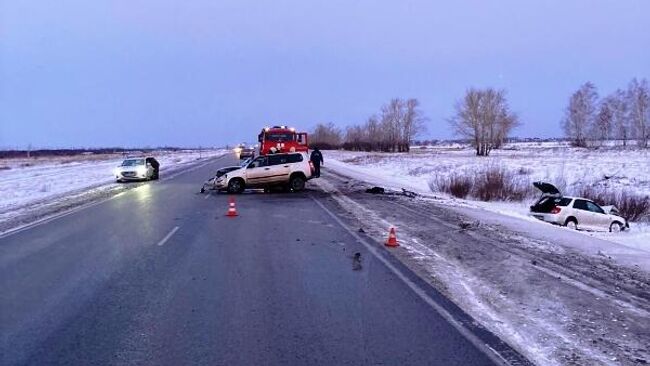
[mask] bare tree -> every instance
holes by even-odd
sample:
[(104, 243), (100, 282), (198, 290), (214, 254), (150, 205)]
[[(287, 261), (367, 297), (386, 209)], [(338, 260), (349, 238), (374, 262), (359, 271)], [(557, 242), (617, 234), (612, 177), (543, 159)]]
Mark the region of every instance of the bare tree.
[(650, 137), (650, 127), (649, 123), (650, 117), (650, 91), (648, 86), (648, 82), (645, 78), (640, 81), (635, 78), (630, 82), (628, 89), (627, 97), (630, 115), (630, 120), (635, 131), (639, 146), (643, 148), (648, 148)]
[(631, 124), (629, 118), (629, 109), (625, 91), (618, 89), (613, 93), (607, 97), (608, 103), (612, 111), (612, 121), (613, 137), (623, 141), (623, 146), (627, 146), (627, 142), (630, 138), (632, 134), (631, 129)]
[(600, 104), (598, 112), (592, 126), (592, 135), (594, 139), (600, 141), (601, 146), (610, 138), (612, 129), (613, 115), (613, 106), (615, 103), (611, 96), (609, 96), (603, 100)]
[(500, 146), (509, 133), (519, 124), (517, 115), (511, 111), (505, 96), (505, 91), (489, 88), (481, 90), (472, 88), (467, 91), (463, 99), (455, 104), (456, 113), (448, 120), (457, 135), (471, 140), (478, 156), (488, 156), (492, 149)]
[(565, 112), (565, 116), (562, 123), (566, 136), (572, 139), (574, 145), (580, 147), (587, 147), (587, 134), (594, 120), (596, 112), (596, 107), (598, 96), (595, 85), (591, 82), (587, 82), (581, 86), (579, 90), (570, 97), (569, 104)]
[(404, 101), (398, 98), (395, 98), (381, 108), (380, 120), (381, 128), (383, 131), (382, 150), (393, 152), (400, 151), (400, 142), (402, 139), (402, 135), (400, 127), (404, 114), (405, 114)]
[(332, 122), (326, 124), (320, 123), (316, 126), (310, 138), (311, 142), (310, 143), (311, 146), (326, 149), (338, 148), (341, 146), (343, 139), (343, 134), (340, 128), (336, 127)]
[(362, 151), (368, 151), (371, 149), (368, 145), (368, 137), (367, 130), (365, 130), (363, 126), (356, 125), (354, 126), (350, 126), (346, 128), (344, 148), (349, 150)]
[(425, 125), (427, 119), (419, 107), (419, 101), (414, 98), (406, 100), (405, 106), (406, 110), (403, 117), (402, 124), (402, 150), (408, 152), (410, 149), (411, 144), (415, 138), (425, 131), (426, 126)]
[(346, 129), (344, 148), (354, 150), (397, 152), (408, 152), (415, 138), (424, 131), (427, 119), (422, 111), (418, 100), (413, 98), (405, 100), (398, 98), (394, 98), (381, 107), (379, 115), (372, 115), (363, 125), (351, 126)]
[(383, 139), (383, 134), (378, 117), (375, 115), (369, 117), (364, 126), (364, 129), (366, 133), (366, 142), (369, 144), (370, 150), (381, 150), (381, 143)]

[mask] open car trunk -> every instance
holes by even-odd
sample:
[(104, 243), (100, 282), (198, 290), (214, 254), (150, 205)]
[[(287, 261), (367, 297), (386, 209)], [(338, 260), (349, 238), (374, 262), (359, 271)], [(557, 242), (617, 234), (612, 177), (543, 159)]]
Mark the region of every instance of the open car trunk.
[(543, 193), (534, 205), (530, 206), (531, 212), (544, 213), (550, 213), (553, 208), (562, 200), (562, 196), (558, 189), (552, 184), (540, 181), (540, 182), (533, 182), (533, 186)]

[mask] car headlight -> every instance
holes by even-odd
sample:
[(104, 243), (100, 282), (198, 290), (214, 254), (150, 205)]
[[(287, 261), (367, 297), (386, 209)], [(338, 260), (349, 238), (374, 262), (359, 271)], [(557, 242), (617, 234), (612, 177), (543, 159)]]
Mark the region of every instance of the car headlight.
[(139, 175), (143, 175), (146, 174), (147, 169), (145, 168), (147, 167), (141, 166), (136, 169), (138, 170), (136, 170)]

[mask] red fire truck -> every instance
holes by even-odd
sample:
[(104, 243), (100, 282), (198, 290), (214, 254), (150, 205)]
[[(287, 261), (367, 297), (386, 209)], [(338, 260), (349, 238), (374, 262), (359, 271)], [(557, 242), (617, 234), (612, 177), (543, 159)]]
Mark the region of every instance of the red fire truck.
[(264, 127), (258, 137), (260, 155), (266, 155), (270, 153), (295, 152), (308, 152), (308, 134), (305, 132), (296, 132), (295, 128), (289, 128), (286, 126), (275, 126), (271, 127)]

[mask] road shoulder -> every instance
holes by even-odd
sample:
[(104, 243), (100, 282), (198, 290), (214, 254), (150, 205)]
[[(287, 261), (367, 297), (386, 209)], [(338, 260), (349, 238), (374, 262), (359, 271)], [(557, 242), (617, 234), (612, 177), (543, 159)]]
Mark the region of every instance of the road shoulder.
[(401, 247), (391, 252), (394, 256), (488, 329), (496, 334), (537, 364), (636, 364), (637, 360), (650, 360), (650, 356), (643, 345), (649, 343), (648, 335), (650, 302), (648, 295), (650, 276), (640, 269), (621, 266), (604, 257), (594, 258), (547, 241), (532, 239), (497, 226), (480, 222), (427, 199), (364, 193), (368, 184), (328, 171), (315, 183), (331, 197), (329, 203), (338, 207), (338, 213), (350, 227), (358, 227), (376, 242), (384, 242), (390, 226), (396, 226)]

